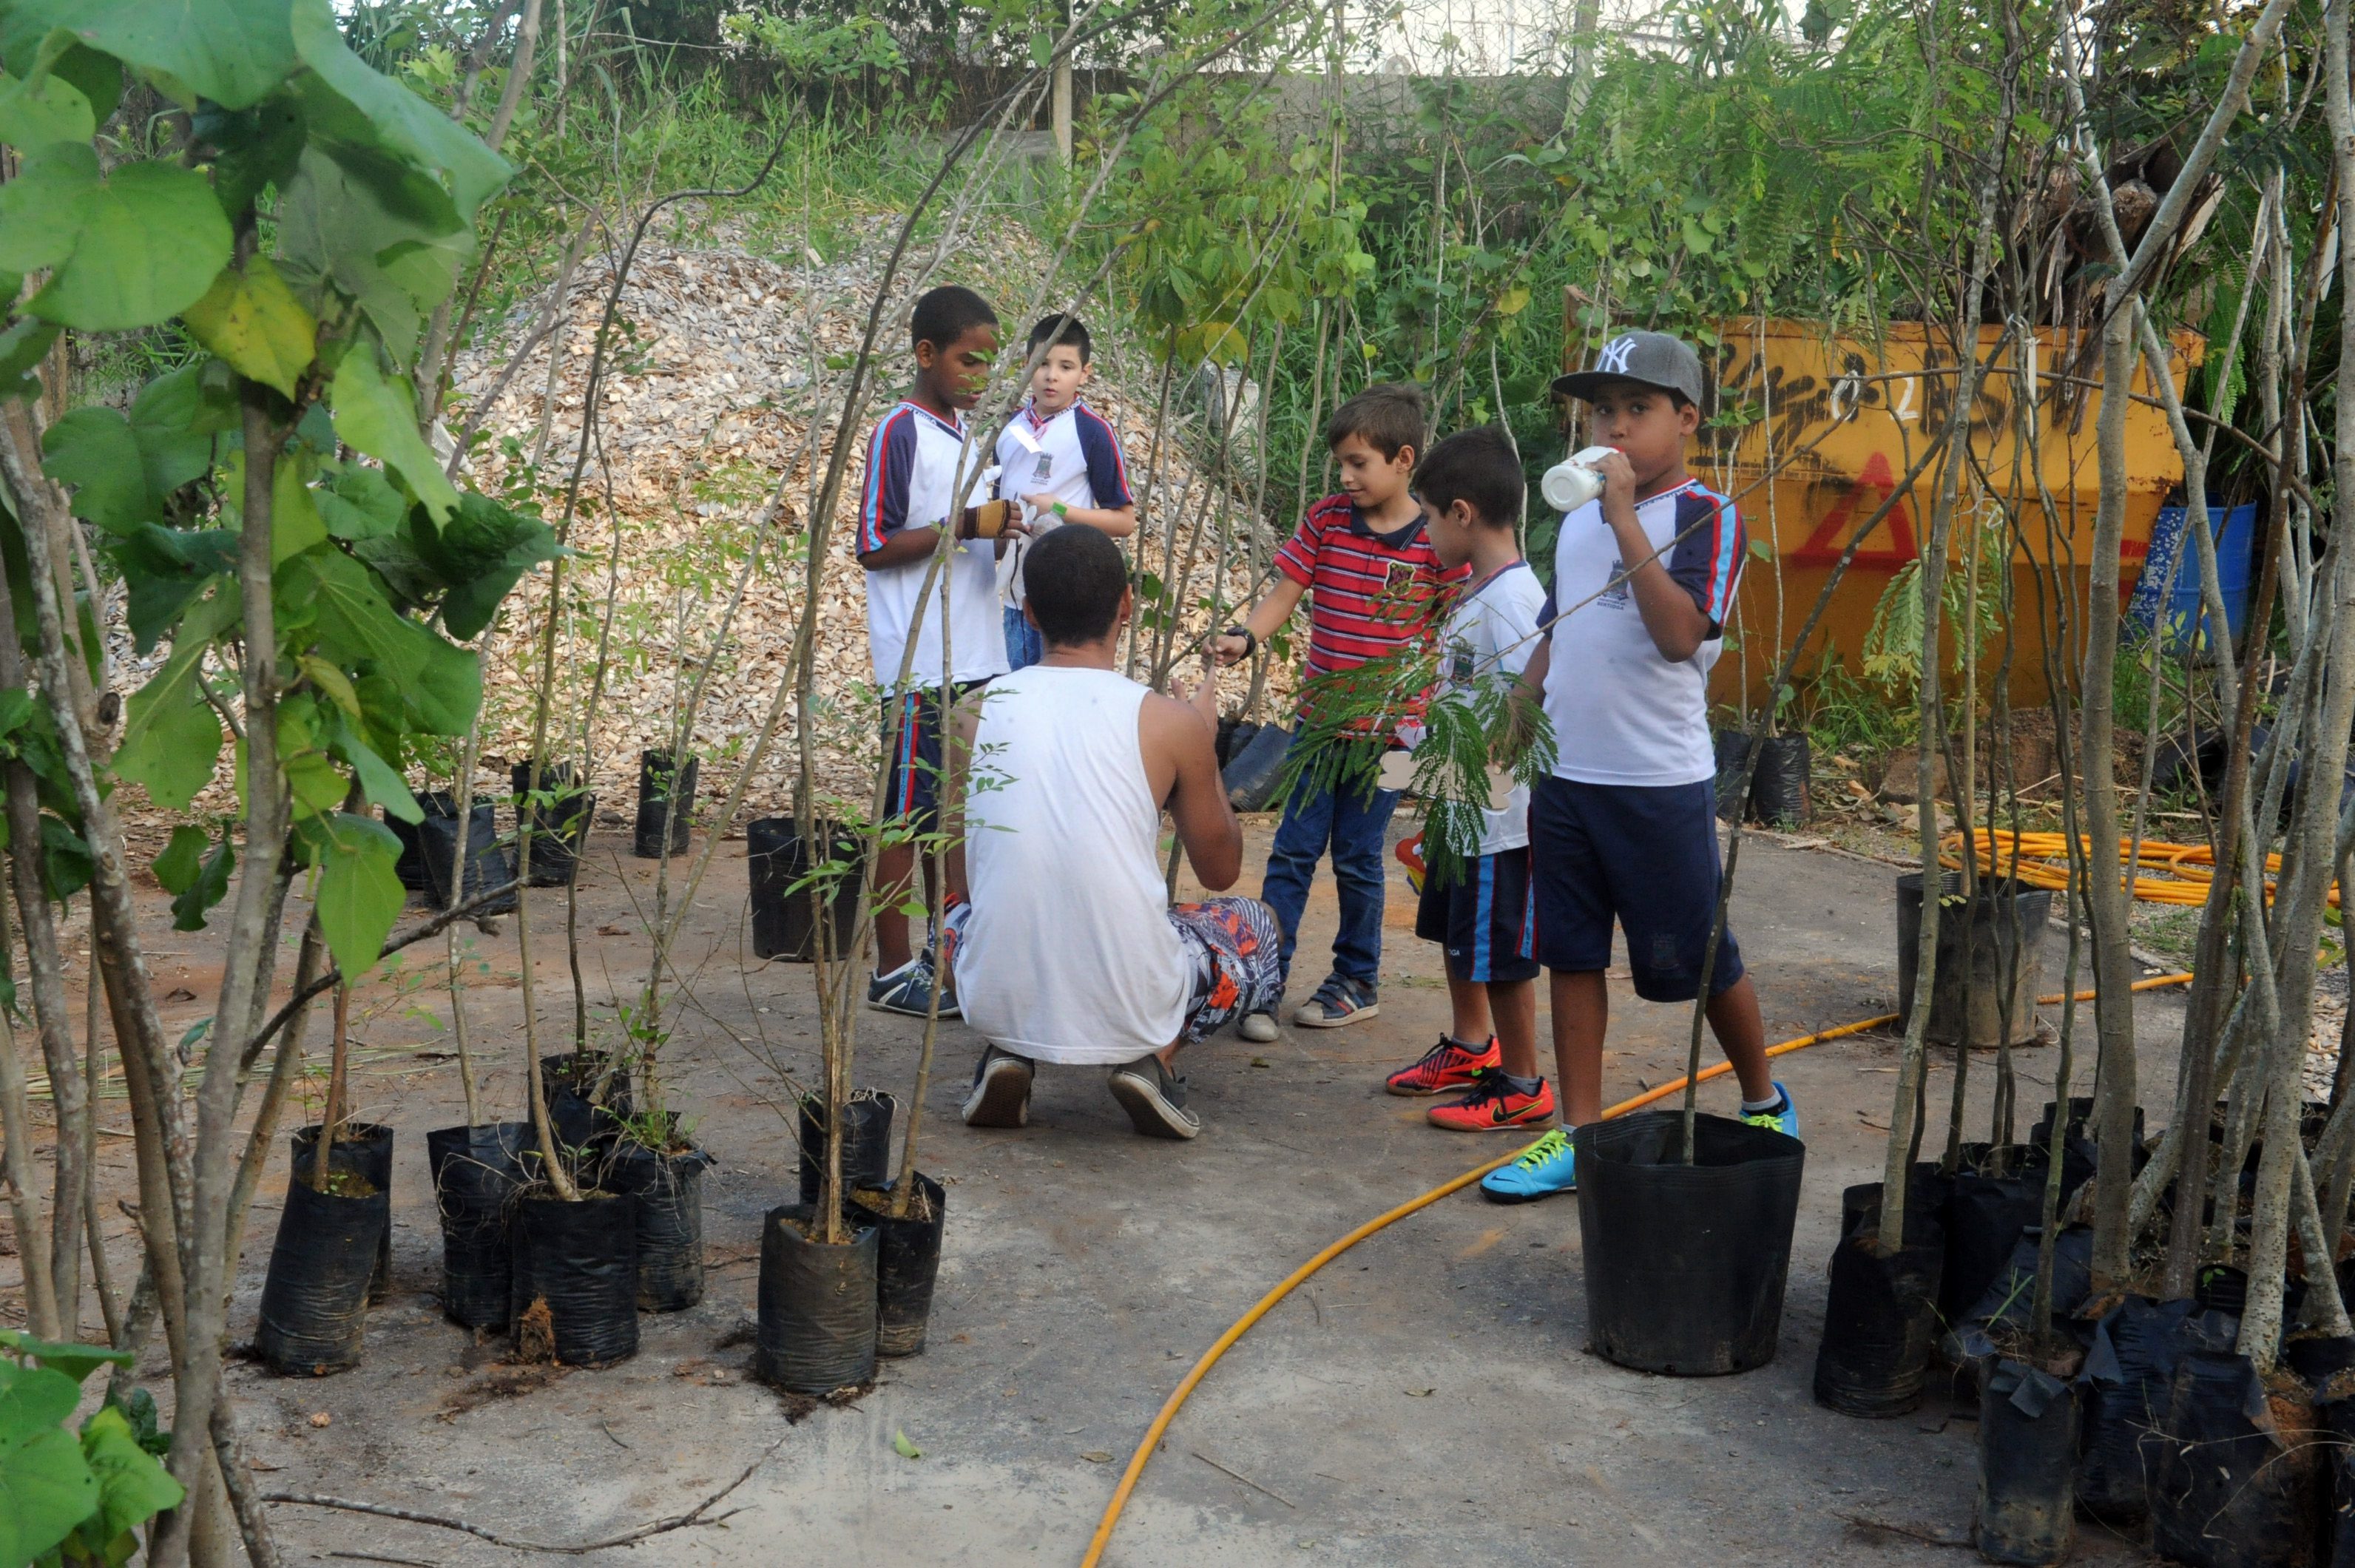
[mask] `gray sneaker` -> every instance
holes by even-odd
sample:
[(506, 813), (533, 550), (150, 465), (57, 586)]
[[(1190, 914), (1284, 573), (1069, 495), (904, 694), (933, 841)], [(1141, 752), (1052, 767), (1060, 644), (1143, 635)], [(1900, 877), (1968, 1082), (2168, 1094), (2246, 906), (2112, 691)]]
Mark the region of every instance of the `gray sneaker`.
[[(889, 975), (871, 975), (866, 1002), (870, 1009), (922, 1019), (933, 1015), (932, 991), (937, 980), (932, 955), (929, 949)], [(948, 1021), (962, 1016), (952, 989), (943, 984), (936, 1017)]]
[(1270, 1043), (1279, 1039), (1279, 1026), (1272, 1010), (1261, 1009), (1245, 1014), (1238, 1025), (1238, 1033), (1243, 1040), (1256, 1043)]
[(1158, 1056), (1149, 1054), (1113, 1069), (1107, 1081), (1111, 1093), (1128, 1114), (1136, 1131), (1146, 1136), (1190, 1140), (1201, 1131), (1200, 1120), (1185, 1108), (1186, 1080), (1171, 1072)]
[(993, 1128), (1018, 1128), (1027, 1125), (1034, 1072), (1032, 1061), (989, 1044), (975, 1067), (973, 1084), (962, 1106), (963, 1120), (969, 1126)]

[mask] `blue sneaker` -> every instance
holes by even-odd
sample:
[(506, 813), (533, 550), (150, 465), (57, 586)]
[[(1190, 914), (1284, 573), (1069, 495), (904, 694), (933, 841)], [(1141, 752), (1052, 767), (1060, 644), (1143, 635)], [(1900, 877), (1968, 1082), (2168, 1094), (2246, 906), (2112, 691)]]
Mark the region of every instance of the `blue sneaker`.
[(1742, 1113), (1738, 1119), (1743, 1123), (1776, 1131), (1794, 1138), (1799, 1138), (1799, 1124), (1795, 1103), (1786, 1086), (1779, 1080), (1773, 1084), (1781, 1097), (1780, 1108), (1751, 1113)]
[(1492, 1202), (1522, 1203), (1576, 1190), (1573, 1147), (1569, 1134), (1557, 1127), (1524, 1150), (1513, 1162), (1489, 1173), (1479, 1184), (1483, 1196)]

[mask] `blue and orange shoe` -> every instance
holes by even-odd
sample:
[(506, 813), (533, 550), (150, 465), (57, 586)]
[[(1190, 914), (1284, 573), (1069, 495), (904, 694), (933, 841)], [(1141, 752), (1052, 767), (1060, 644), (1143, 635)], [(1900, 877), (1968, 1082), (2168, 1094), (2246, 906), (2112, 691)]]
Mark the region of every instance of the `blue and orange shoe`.
[(1387, 1092), (1395, 1095), (1424, 1095), (1473, 1087), (1483, 1072), (1501, 1065), (1500, 1047), (1493, 1036), (1482, 1050), (1473, 1050), (1443, 1034), (1438, 1043), (1413, 1063), (1390, 1073), (1384, 1082)]
[(1549, 1131), (1508, 1165), (1489, 1173), (1479, 1184), (1484, 1198), (1497, 1203), (1523, 1203), (1576, 1190), (1573, 1142), (1567, 1130), (1558, 1128)]
[(1468, 1094), (1462, 1099), (1432, 1106), (1425, 1115), (1433, 1125), (1451, 1130), (1473, 1132), (1504, 1131), (1543, 1124), (1556, 1114), (1554, 1093), (1542, 1076), (1534, 1080), (1535, 1091), (1523, 1091), (1503, 1071), (1484, 1071)]

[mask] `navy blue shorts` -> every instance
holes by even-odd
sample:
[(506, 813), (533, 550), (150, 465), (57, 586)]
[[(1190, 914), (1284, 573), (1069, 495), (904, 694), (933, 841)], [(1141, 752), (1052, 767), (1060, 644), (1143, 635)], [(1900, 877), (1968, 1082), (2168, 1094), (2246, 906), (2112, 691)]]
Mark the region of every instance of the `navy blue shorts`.
[[(906, 818), (921, 832), (934, 827), (943, 756), (938, 688), (914, 688), (899, 697), (885, 696), (881, 701), (881, 737), (888, 772), (883, 805), (884, 821)], [(953, 688), (953, 699), (959, 699), (986, 682), (974, 680)]]
[(1535, 950), (1536, 916), (1528, 848), (1521, 848), (1476, 858), (1460, 866), (1458, 876), (1443, 885), (1434, 873), (1425, 879), (1417, 911), (1414, 933), (1422, 939), (1442, 944), (1446, 954), (1449, 972), (1459, 979), (1475, 983), (1509, 983), (1534, 979), (1540, 971)]
[[(1529, 810), (1539, 959), (1549, 970), (1595, 973), (1610, 967), (1614, 920), (1625, 934), (1629, 965), (1637, 996), (1655, 1002), (1689, 1001), (1697, 997), (1721, 879), (1711, 782), (1661, 787), (1593, 784), (1549, 777), (1536, 784)], [(1710, 981), (1712, 997), (1732, 987), (1745, 971), (1731, 928), (1721, 939)]]

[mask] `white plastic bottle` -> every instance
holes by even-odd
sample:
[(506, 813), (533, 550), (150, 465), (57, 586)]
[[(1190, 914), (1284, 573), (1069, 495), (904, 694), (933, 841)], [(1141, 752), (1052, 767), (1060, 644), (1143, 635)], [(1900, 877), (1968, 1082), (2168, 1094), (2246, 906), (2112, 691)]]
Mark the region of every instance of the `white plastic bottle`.
[(1616, 448), (1599, 445), (1582, 449), (1545, 473), (1540, 483), (1542, 496), (1550, 508), (1566, 515), (1601, 496), (1605, 485), (1596, 465)]

